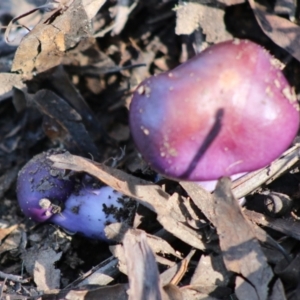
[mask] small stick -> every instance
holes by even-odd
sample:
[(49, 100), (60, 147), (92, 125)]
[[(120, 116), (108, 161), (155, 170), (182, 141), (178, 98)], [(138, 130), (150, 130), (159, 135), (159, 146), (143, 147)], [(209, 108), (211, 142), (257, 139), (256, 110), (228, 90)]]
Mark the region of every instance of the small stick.
[(4, 278), (5, 280), (9, 280), (20, 283), (26, 283), (29, 281), (26, 279), (22, 279), (22, 277), (20, 276), (9, 274), (5, 273), (0, 271), (0, 278)]

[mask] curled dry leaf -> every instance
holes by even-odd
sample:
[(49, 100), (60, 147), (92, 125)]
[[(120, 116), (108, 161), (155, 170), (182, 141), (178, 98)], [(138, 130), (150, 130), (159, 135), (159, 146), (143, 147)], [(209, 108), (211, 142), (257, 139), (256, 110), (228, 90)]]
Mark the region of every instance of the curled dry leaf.
[(148, 300), (162, 300), (162, 292), (159, 275), (156, 262), (155, 257), (149, 246), (147, 242), (147, 238), (145, 232), (139, 230), (139, 234), (135, 235), (129, 234), (126, 233), (124, 238), (123, 245), (125, 252), (129, 282), (129, 300), (141, 299)]
[(264, 32), (273, 42), (279, 46), (284, 49), (300, 62), (300, 27), (294, 23), (282, 17), (277, 16), (266, 7), (263, 5), (253, 0), (249, 0), (249, 3), (261, 28)]
[[(70, 6), (61, 14), (55, 17), (54, 20), (48, 18), (47, 16), (28, 33), (23, 39), (16, 52), (11, 71), (20, 73), (25, 80), (31, 80), (36, 74), (44, 72), (60, 64), (65, 53), (76, 46), (80, 41), (89, 37), (91, 32), (90, 22), (83, 6), (80, 0), (74, 0)], [(45, 23), (45, 18), (49, 23)]]

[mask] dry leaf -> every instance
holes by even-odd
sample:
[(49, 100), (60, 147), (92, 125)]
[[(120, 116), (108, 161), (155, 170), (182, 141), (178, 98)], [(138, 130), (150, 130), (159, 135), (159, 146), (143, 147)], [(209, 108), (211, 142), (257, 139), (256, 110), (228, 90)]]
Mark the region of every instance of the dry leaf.
[(11, 226), (7, 228), (0, 228), (0, 245), (3, 239), (4, 239), (12, 232), (18, 227), (17, 223), (16, 225)]
[[(69, 76), (61, 65), (53, 70), (51, 75), (48, 79), (51, 83), (51, 85), (57, 94), (66, 101), (79, 113), (83, 120), (84, 125), (86, 125), (89, 133), (93, 136), (98, 137), (102, 135), (103, 129), (102, 129), (98, 119), (95, 116), (95, 115), (79, 91), (77, 90)], [(77, 57), (81, 55), (77, 52), (82, 50), (84, 53), (84, 49), (77, 49), (76, 53)]]
[(123, 29), (129, 17), (129, 15), (131, 12), (136, 6), (138, 2), (137, 0), (136, 0), (132, 5), (130, 0), (118, 0), (118, 3), (116, 8), (117, 10), (115, 19), (115, 23), (112, 31), (112, 35), (118, 35)]
[(55, 268), (54, 264), (61, 258), (63, 252), (56, 253), (53, 249), (47, 248), (49, 249), (44, 249), (39, 251), (35, 261), (33, 273), (35, 283), (36, 283), (38, 290), (49, 290), (59, 288), (60, 284), (60, 270)]
[(286, 300), (286, 298), (284, 288), (282, 283), (280, 279), (277, 279), (274, 284), (270, 295), (269, 300)]
[(125, 235), (123, 243), (126, 258), (128, 275), (129, 281), (129, 300), (143, 299), (144, 300), (162, 300), (161, 292), (161, 288), (158, 269), (156, 264), (155, 257), (150, 248), (147, 242), (147, 238), (145, 232), (141, 231), (138, 235), (126, 234)]
[(13, 87), (17, 87), (17, 88), (21, 89), (25, 88), (25, 86), (22, 82), (22, 80), (21, 76), (17, 74), (5, 73), (0, 73), (0, 83), (1, 81), (0, 88), (0, 102), (12, 96), (12, 91)]
[(202, 2), (204, 1), (198, 0), (200, 1), (186, 2), (176, 8), (177, 19), (176, 20), (176, 28), (175, 30), (177, 35), (184, 34), (191, 34), (200, 27), (203, 31), (206, 36), (206, 41), (210, 43), (216, 43), (224, 41), (232, 38), (232, 36), (226, 29), (224, 22), (225, 6), (217, 2), (210, 3), (210, 6)]
[[(27, 12), (37, 9), (38, 4), (33, 1), (8, 0), (10, 1), (3, 1), (0, 5), (0, 10), (4, 9), (8, 13), (12, 16), (18, 17)], [(9, 40), (11, 45), (19, 45), (20, 42), (24, 35), (28, 34), (28, 30), (24, 28), (24, 29), (20, 30), (17, 26), (12, 26), (10, 33)], [(30, 14), (22, 18), (22, 22), (18, 23), (23, 24), (28, 28), (33, 28), (37, 23), (41, 19), (42, 13), (37, 10), (34, 14)], [(4, 7), (2, 7), (2, 3), (4, 3)]]
[(12, 231), (9, 234), (0, 245), (0, 254), (4, 253), (4, 252), (16, 249), (18, 249), (22, 240), (22, 233), (24, 230), (16, 225), (15, 225), (11, 227)]
[(274, 12), (278, 15), (287, 15), (289, 16), (291, 21), (292, 21), (292, 18), (295, 18), (296, 10), (297, 9), (295, 1), (291, 0), (276, 0), (276, 2), (274, 8)]
[(118, 270), (122, 273), (126, 275), (128, 275), (127, 269), (125, 256), (124, 249), (122, 245), (117, 245), (115, 246), (110, 246), (109, 248), (114, 257), (117, 258), (118, 264), (117, 263)]
[(232, 277), (232, 273), (228, 272), (225, 267), (222, 256), (215, 254), (208, 255), (202, 255), (197, 266), (190, 283), (192, 285), (212, 286), (216, 285), (226, 287), (229, 283)]
[(74, 48), (80, 41), (89, 37), (91, 32), (90, 22), (83, 6), (82, 5), (81, 0), (74, 0), (70, 7), (64, 11), (61, 15), (57, 16), (53, 21), (45, 24), (45, 18), (50, 17), (47, 16), (28, 33), (23, 39), (16, 52), (11, 71), (20, 73), (24, 80), (29, 80), (38, 74), (46, 71), (60, 64), (63, 57), (67, 51)]
[(273, 218), (269, 217), (257, 212), (244, 209), (244, 213), (248, 219), (257, 224), (261, 226), (267, 227), (282, 233), (285, 235), (289, 236), (297, 240), (300, 240), (300, 223), (295, 221), (294, 219)]
[(33, 99), (34, 102), (37, 106), (40, 111), (51, 119), (59, 124), (60, 128), (58, 138), (70, 148), (75, 148), (81, 153), (90, 153), (93, 157), (98, 158), (99, 154), (97, 149), (95, 145), (84, 126), (82, 122), (81, 117), (70, 105), (54, 93), (50, 91), (46, 90), (41, 90), (36, 93)]
[[(139, 235), (141, 231), (141, 230), (137, 229), (133, 229), (128, 226), (128, 225), (121, 223), (114, 223), (105, 227), (105, 232), (107, 237), (110, 239), (120, 243), (121, 242), (123, 241), (125, 234)], [(154, 253), (169, 254), (171, 254), (178, 258), (182, 258), (171, 246), (168, 242), (161, 238), (150, 234), (146, 234), (147, 237), (147, 241), (150, 247)]]
[(92, 19), (97, 13), (104, 4), (107, 1), (105, 0), (82, 0), (82, 3), (87, 15), (88, 19)]
[[(0, 175), (0, 199), (2, 199), (6, 191), (10, 189), (10, 188), (14, 183), (17, 177), (19, 169), (18, 167), (13, 167), (5, 172), (1, 177)], [(1, 237), (0, 239), (1, 241)]]
[[(232, 294), (232, 290), (229, 288), (223, 288), (215, 286), (210, 287), (190, 285), (189, 286), (185, 286), (179, 289), (182, 294), (184, 300), (188, 300), (192, 299), (199, 300), (212, 300), (229, 299), (233, 298)], [(239, 299), (242, 300), (251, 299), (249, 298), (245, 298), (243, 299)]]
[(298, 252), (292, 260), (282, 260), (276, 265), (274, 269), (274, 273), (278, 276), (285, 285), (286, 290), (287, 289), (296, 289), (299, 284), (300, 261), (300, 255)]
[[(217, 230), (219, 237), (225, 265), (227, 269), (236, 273), (241, 274), (237, 279), (241, 285), (236, 288), (236, 293), (238, 289), (242, 295), (247, 290), (246, 296), (252, 299), (267, 299), (269, 283), (273, 276), (273, 272), (268, 264), (265, 257), (249, 223), (244, 217), (238, 204), (231, 191), (230, 179), (224, 178), (218, 182), (214, 195), (214, 200), (215, 218), (212, 220)], [(243, 297), (239, 299), (247, 299)], [(247, 282), (243, 279), (247, 279)]]
[(253, 0), (249, 0), (250, 5), (260, 26), (266, 35), (275, 43), (279, 46), (284, 49), (288, 52), (295, 58), (300, 62), (300, 27), (288, 20), (284, 18), (277, 16), (273, 13), (270, 12), (268, 8), (257, 2)]

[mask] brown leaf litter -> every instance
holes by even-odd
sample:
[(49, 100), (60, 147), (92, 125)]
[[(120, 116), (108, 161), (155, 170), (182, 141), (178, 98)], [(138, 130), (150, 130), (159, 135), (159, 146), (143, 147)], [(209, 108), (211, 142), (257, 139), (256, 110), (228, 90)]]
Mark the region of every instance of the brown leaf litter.
[[(298, 5), (292, 1), (277, 0), (272, 7), (265, 1), (224, 0), (220, 1), (127, 1), (83, 0), (49, 1), (53, 9), (44, 15), (40, 12), (21, 20), (17, 17), (46, 3), (36, 0), (31, 0), (30, 5), (18, 7), (20, 1), (11, 0), (0, 4), (0, 22), (7, 25), (11, 19), (22, 24), (22, 29), (12, 27), (11, 38), (16, 37), (14, 47), (0, 49), (0, 198), (2, 202), (0, 213), (0, 298), (9, 299), (126, 299), (295, 299), (299, 286), (299, 191), (299, 144), (295, 143), (288, 151), (266, 168), (247, 174), (231, 184), (226, 177), (221, 179), (214, 193), (210, 194), (195, 184), (184, 182), (178, 183), (164, 178), (156, 182), (154, 174), (137, 153), (130, 139), (127, 114), (131, 93), (139, 82), (150, 76), (172, 68), (209, 45), (233, 37), (250, 38), (263, 45), (286, 65), (285, 71), (299, 94), (299, 46)], [(138, 205), (133, 226), (117, 223), (106, 226), (106, 234), (115, 244), (109, 246), (67, 234), (51, 225), (37, 225), (25, 219), (18, 210), (14, 193), (14, 185), (18, 171), (34, 154), (52, 147), (63, 147), (72, 152), (51, 157), (54, 166), (89, 174), (137, 201)], [(255, 204), (241, 208), (235, 200), (246, 196), (248, 204), (257, 196), (274, 192), (285, 196), (291, 201), (290, 208), (281, 215), (269, 215)], [(284, 178), (293, 179), (293, 188), (281, 182)]]

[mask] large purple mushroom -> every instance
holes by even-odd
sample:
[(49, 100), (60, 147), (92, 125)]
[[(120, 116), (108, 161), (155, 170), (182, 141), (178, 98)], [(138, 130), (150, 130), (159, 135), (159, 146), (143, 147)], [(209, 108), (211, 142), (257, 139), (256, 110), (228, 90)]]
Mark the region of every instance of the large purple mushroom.
[(221, 177), (252, 171), (266, 166), (281, 155), (293, 141), (299, 126), (299, 109), (295, 94), (279, 67), (277, 61), (262, 47), (248, 40), (233, 40), (214, 45), (175, 69), (147, 79), (140, 84), (134, 93), (130, 108), (130, 126), (133, 138), (138, 149), (146, 161), (156, 170), (167, 177), (184, 180), (201, 181), (215, 180)]
[(87, 237), (107, 241), (104, 231), (105, 226), (114, 222), (131, 222), (134, 215), (135, 207), (135, 202), (108, 186), (99, 186), (91, 177), (87, 175), (79, 177), (65, 170), (52, 168), (52, 162), (47, 159), (49, 155), (53, 154), (53, 150), (38, 155), (28, 162), (19, 173), (17, 184), (17, 197), (21, 208), (24, 214), (33, 220), (39, 222), (43, 222), (47, 221), (60, 226), (70, 233), (78, 233)]

